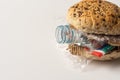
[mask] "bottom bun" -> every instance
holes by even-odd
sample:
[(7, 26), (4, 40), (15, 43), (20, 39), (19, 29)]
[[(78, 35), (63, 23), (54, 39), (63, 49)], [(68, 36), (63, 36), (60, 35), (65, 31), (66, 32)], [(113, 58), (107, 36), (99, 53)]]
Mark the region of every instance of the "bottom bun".
[(83, 56), (88, 59), (95, 60), (102, 60), (100, 61), (112, 60), (120, 58), (120, 50), (115, 50), (110, 53), (105, 55), (101, 57), (100, 58), (90, 54), (91, 53), (86, 52), (83, 48), (75, 44), (70, 44), (67, 50), (69, 50), (71, 54), (81, 56)]

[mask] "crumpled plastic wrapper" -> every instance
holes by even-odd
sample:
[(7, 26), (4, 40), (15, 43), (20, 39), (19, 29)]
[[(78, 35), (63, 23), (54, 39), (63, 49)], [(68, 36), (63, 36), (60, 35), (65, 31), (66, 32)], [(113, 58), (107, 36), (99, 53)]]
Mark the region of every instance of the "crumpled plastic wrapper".
[(71, 53), (68, 49), (67, 51), (68, 45), (69, 44), (57, 44), (56, 46), (59, 51), (62, 56), (63, 54), (63, 56), (65, 63), (66, 66), (74, 70), (79, 70), (80, 72), (84, 70), (86, 66), (87, 68), (88, 65), (89, 64), (93, 61), (91, 60), (79, 55), (75, 55), (71, 54)]

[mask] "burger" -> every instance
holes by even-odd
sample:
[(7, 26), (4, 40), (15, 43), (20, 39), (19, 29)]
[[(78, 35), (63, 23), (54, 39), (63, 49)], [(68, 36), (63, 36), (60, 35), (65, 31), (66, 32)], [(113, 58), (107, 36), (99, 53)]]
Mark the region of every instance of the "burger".
[(98, 57), (88, 53), (88, 52), (85, 51), (85, 49), (77, 44), (69, 44), (67, 50), (69, 50), (71, 54), (79, 56), (83, 56), (88, 59), (97, 60), (111, 60), (115, 59), (120, 58), (120, 10), (119, 6), (116, 5), (110, 2), (103, 0), (83, 0), (79, 2), (70, 7), (67, 13), (67, 22), (69, 23), (70, 27), (76, 30), (77, 31), (81, 31), (86, 34), (86, 36), (88, 39), (100, 41), (106, 41), (106, 43), (110, 45), (115, 47), (114, 49), (107, 54), (103, 55), (105, 56)]

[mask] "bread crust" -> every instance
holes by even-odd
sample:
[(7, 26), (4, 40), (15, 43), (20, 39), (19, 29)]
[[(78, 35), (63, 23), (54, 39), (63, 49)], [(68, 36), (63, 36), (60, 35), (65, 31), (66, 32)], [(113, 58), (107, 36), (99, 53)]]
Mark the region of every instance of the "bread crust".
[(67, 20), (69, 24), (73, 26), (78, 30), (82, 30), (83, 32), (90, 33), (100, 34), (113, 35), (120, 35), (120, 8), (116, 5), (110, 2), (102, 0), (84, 0), (82, 1), (78, 3), (77, 3), (71, 7), (69, 9), (67, 15)]

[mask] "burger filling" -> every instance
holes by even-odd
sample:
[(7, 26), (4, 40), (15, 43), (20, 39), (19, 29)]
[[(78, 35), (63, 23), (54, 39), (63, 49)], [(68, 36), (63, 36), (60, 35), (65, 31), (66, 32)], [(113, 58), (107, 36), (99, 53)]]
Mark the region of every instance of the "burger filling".
[[(96, 34), (92, 34), (88, 33), (84, 35), (88, 38), (87, 40), (93, 45), (86, 46), (81, 46), (81, 44), (77, 43), (78, 44), (73, 44), (69, 45), (69, 48), (68, 48), (72, 54), (77, 55), (81, 55), (81, 51), (83, 51), (84, 50), (89, 52), (93, 55), (98, 57), (102, 57), (103, 56), (111, 53), (112, 52), (117, 50), (118, 52), (120, 49), (120, 45), (119, 47), (120, 43), (120, 35), (110, 35)], [(93, 46), (95, 47), (93, 48), (92, 46)]]

